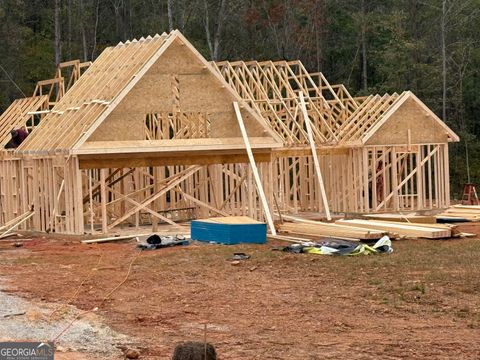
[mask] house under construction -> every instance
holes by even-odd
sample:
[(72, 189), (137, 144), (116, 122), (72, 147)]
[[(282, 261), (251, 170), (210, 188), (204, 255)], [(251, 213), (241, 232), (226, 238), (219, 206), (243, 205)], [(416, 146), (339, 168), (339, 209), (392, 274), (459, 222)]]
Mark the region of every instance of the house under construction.
[(448, 143), (460, 138), (411, 92), (353, 98), (343, 85), (331, 85), (322, 73), (308, 73), (300, 61), (226, 62), (209, 63), (178, 31), (107, 47), (92, 64), (73, 61), (60, 64), (54, 79), (39, 82), (32, 97), (14, 101), (0, 118), (0, 146), (8, 143), (10, 130), (24, 126), (31, 130), (28, 137), (16, 150), (0, 150), (0, 225), (30, 213), (22, 225), (24, 229), (75, 234), (108, 232), (118, 227), (152, 225), (154, 230), (160, 222), (175, 225), (180, 221), (212, 216), (247, 215), (270, 223), (274, 212), (293, 213), (303, 211), (359, 213), (443, 208), (450, 205)]

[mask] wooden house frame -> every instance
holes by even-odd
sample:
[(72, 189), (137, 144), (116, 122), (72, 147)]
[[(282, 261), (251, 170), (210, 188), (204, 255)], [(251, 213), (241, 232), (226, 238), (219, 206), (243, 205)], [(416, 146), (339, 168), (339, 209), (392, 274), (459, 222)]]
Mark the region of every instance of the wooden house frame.
[(273, 187), (282, 211), (325, 211), (323, 203), (320, 199), (320, 184), (315, 180), (314, 159), (302, 146), (308, 142), (304, 117), (300, 109), (299, 91), (306, 98), (308, 117), (315, 127), (314, 136), (330, 208), (336, 212), (360, 213), (367, 212), (433, 209), (448, 207), (450, 198), (448, 160), (448, 142), (459, 141), (458, 136), (450, 129), (412, 93), (373, 95), (359, 99), (353, 98), (343, 85), (330, 85), (322, 74), (309, 74), (299, 61), (259, 62), (217, 62), (217, 69), (245, 100), (268, 120), (284, 141), (284, 148), (274, 150), (274, 166), (278, 181)]
[[(0, 225), (33, 209), (34, 215), (22, 225), (24, 229), (75, 234), (109, 232), (121, 227), (152, 225), (154, 230), (160, 222), (176, 225), (180, 221), (211, 216), (246, 215), (268, 222), (273, 233), (272, 217), (274, 210), (284, 212), (310, 211), (361, 212), (438, 208), (447, 206), (449, 201), (448, 170), (448, 141), (459, 141), (457, 136), (411, 92), (354, 99), (343, 85), (331, 85), (321, 73), (308, 73), (301, 62), (207, 62), (178, 30), (167, 34), (130, 41), (106, 49), (92, 65), (75, 61), (64, 63), (51, 83), (40, 82), (33, 97), (14, 102), (0, 118), (0, 141), (6, 142), (11, 128), (35, 123), (27, 140), (14, 151), (0, 150)], [(73, 67), (66, 87), (61, 71), (64, 67)], [(59, 86), (57, 90), (43, 90), (45, 85)], [(30, 116), (40, 116), (33, 123)]]

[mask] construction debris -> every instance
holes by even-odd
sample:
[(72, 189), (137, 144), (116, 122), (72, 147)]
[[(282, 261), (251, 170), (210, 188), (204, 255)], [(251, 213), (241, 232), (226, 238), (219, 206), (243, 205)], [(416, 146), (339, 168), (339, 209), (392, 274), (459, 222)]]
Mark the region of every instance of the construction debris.
[(140, 235), (131, 235), (119, 236), (115, 236), (111, 237), (94, 239), (82, 240), (81, 242), (84, 244), (88, 244), (99, 243), (116, 241), (132, 239), (150, 235), (151, 234), (142, 234)]
[(14, 235), (16, 235), (10, 232), (15, 229), (22, 224), (32, 217), (34, 215), (34, 211), (29, 211), (7, 222), (2, 226), (0, 226), (0, 239)]
[[(462, 233), (457, 229), (457, 225), (451, 224), (421, 223), (415, 222), (415, 220), (424, 221), (431, 221), (430, 216), (420, 216), (412, 214), (403, 215), (399, 214), (374, 214), (370, 217), (389, 218), (395, 219), (391, 221), (355, 219), (351, 220), (340, 219), (333, 224), (303, 219), (293, 216), (283, 215), (284, 219), (294, 221), (294, 223), (285, 223), (278, 226), (278, 230), (283, 234), (272, 238), (280, 240), (300, 243), (306, 240), (300, 236), (315, 237), (330, 237), (341, 238), (349, 240), (367, 240), (378, 239), (385, 235), (389, 235), (392, 239), (405, 238), (424, 238), (435, 239), (455, 237), (467, 237), (474, 236), (474, 234)], [(402, 216), (404, 220), (414, 220), (412, 221), (402, 222)], [(480, 206), (478, 206), (479, 215), (480, 217)], [(283, 235), (288, 233), (290, 236)]]
[(283, 251), (297, 253), (305, 253), (323, 255), (342, 255), (347, 256), (376, 254), (385, 253), (389, 254), (393, 252), (391, 241), (388, 236), (384, 236), (372, 246), (349, 241), (332, 239), (330, 240), (319, 242), (307, 242), (299, 244), (293, 244), (281, 249)]
[(247, 254), (242, 252), (236, 252), (232, 257), (230, 260), (238, 261), (239, 260), (245, 260), (250, 259), (250, 255)]
[(169, 247), (189, 245), (189, 240), (186, 239), (186, 236), (182, 235), (172, 235), (164, 236), (153, 234), (146, 239), (146, 242), (142, 242), (137, 245), (137, 247), (143, 250), (151, 250)]

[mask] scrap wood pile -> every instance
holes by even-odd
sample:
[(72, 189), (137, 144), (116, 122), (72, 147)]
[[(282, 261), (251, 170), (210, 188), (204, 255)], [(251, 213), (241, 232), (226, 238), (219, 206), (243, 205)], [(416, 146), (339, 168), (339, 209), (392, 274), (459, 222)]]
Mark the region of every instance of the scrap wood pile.
[(441, 213), (436, 216), (440, 221), (467, 221), (475, 222), (480, 221), (480, 205), (453, 205)]
[(392, 243), (388, 236), (384, 236), (371, 246), (366, 244), (353, 241), (347, 241), (339, 239), (330, 239), (323, 241), (311, 242), (303, 242), (292, 244), (286, 247), (273, 249), (293, 253), (304, 253), (320, 255), (332, 255), (353, 256), (360, 255), (383, 254), (389, 254), (393, 252)]
[[(284, 251), (296, 253), (304, 253), (324, 255), (346, 255), (344, 256), (379, 254), (384, 253), (392, 253), (393, 249), (391, 245), (391, 241), (384, 231), (364, 229), (336, 224), (302, 219), (289, 216), (283, 216), (294, 222), (289, 222), (283, 223), (277, 226), (279, 232), (287, 235), (280, 235), (272, 236), (273, 239), (281, 240), (296, 243), (280, 249)], [(364, 243), (359, 243), (360, 240), (371, 242), (376, 242), (371, 246)]]
[(16, 234), (12, 231), (14, 230), (19, 226), (24, 223), (28, 220), (34, 215), (34, 211), (29, 211), (11, 220), (6, 222), (4, 225), (0, 226), (0, 239), (15, 235)]

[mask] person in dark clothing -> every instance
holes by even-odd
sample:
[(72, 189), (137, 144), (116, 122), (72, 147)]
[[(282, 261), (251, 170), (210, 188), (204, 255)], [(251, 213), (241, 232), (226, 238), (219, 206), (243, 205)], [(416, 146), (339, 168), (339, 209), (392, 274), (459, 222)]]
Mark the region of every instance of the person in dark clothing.
[(10, 133), (11, 137), (10, 141), (5, 145), (5, 149), (14, 149), (16, 148), (27, 138), (28, 134), (27, 130), (23, 127), (18, 129), (13, 129)]
[(5, 149), (13, 149), (18, 147), (19, 146), (18, 139), (17, 141), (18, 134), (16, 130), (15, 129), (10, 132), (11, 138), (7, 144), (5, 145)]
[(19, 145), (27, 138), (29, 134), (26, 129), (25, 127), (20, 127), (22, 128), (17, 129), (17, 138), (19, 142)]
[(12, 138), (10, 141), (6, 143), (5, 148), (6, 149), (13, 149), (17, 147), (17, 146), (13, 140)]

